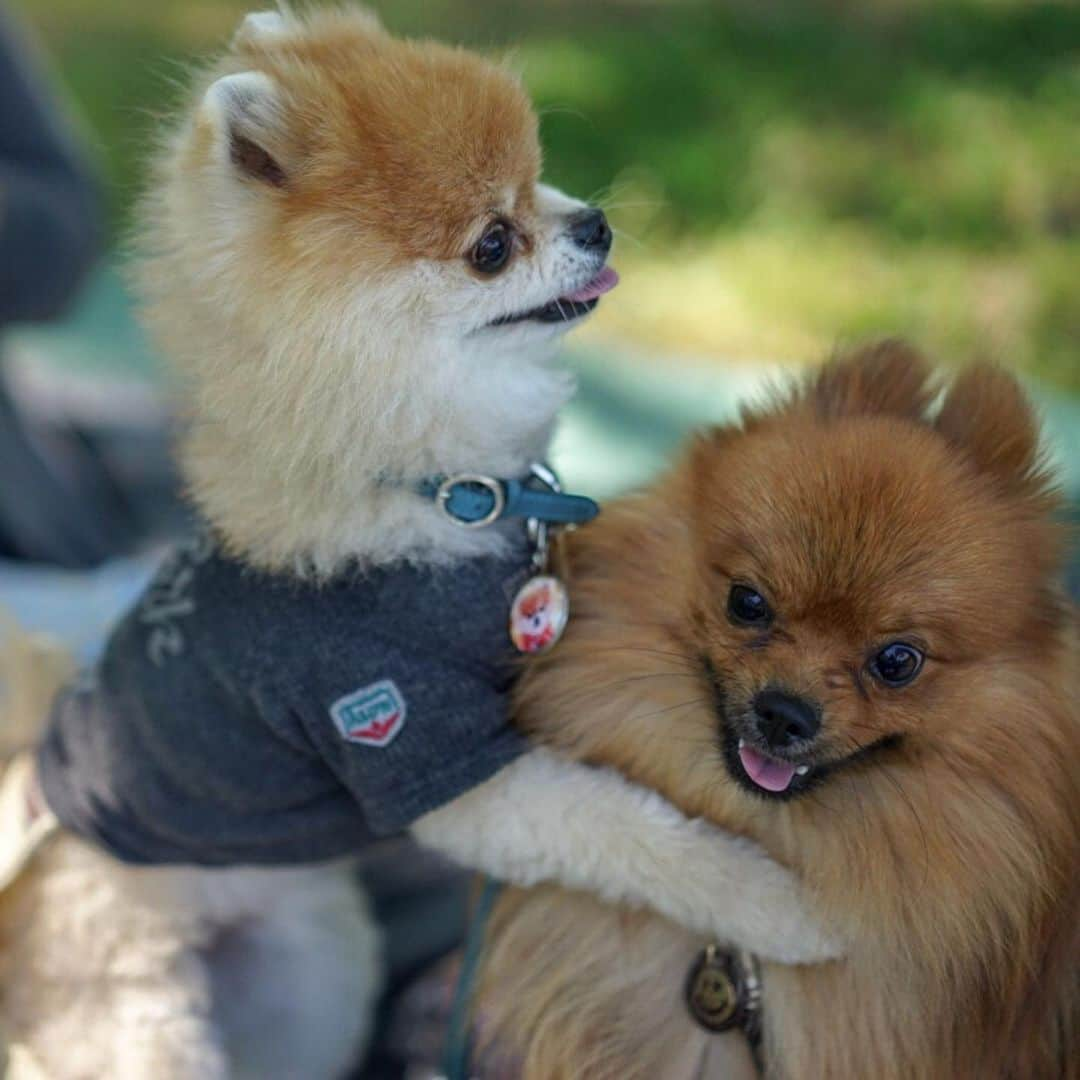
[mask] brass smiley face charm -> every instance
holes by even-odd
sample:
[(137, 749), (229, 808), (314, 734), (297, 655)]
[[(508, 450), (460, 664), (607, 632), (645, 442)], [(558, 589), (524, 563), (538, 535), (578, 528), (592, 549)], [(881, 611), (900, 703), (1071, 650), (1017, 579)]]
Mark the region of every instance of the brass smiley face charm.
[(712, 1032), (721, 1032), (729, 1030), (737, 1024), (740, 1011), (740, 997), (739, 990), (728, 960), (719, 954), (715, 946), (710, 944), (696, 960), (689, 972), (685, 992), (688, 1009), (696, 1022), (705, 1029)]

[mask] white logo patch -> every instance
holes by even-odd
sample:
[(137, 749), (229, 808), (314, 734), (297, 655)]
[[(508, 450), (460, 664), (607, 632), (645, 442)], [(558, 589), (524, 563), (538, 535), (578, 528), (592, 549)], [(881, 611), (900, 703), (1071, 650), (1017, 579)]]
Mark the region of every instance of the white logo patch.
[(405, 700), (392, 680), (382, 680), (347, 695), (330, 705), (330, 713), (339, 732), (346, 741), (380, 748), (385, 747), (397, 736), (404, 726), (407, 713)]

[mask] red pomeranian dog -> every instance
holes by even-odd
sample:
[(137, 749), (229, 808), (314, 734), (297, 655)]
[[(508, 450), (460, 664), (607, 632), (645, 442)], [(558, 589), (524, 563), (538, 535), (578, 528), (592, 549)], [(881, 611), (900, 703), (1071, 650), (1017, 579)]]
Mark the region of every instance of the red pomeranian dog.
[[(619, 502), (568, 544), (575, 614), (560, 647), (532, 665), (519, 694), (519, 721), (534, 737), (579, 760), (616, 767), (685, 810), (754, 839), (801, 877), (820, 914), (848, 943), (843, 960), (797, 967), (762, 964), (757, 1052), (767, 1077), (808, 1078), (1054, 1078), (1080, 1075), (1080, 907), (1080, 668), (1076, 617), (1061, 584), (1065, 540), (1031, 408), (1013, 377), (983, 365), (960, 373), (935, 409), (938, 390), (922, 360), (901, 345), (887, 345), (832, 363), (781, 402), (698, 438), (681, 464), (647, 493)], [(492, 921), (479, 1004), (482, 1030), (515, 1055), (529, 1078), (731, 1076), (752, 1068), (745, 1033), (714, 1034), (693, 1019), (682, 988), (709, 942), (650, 914), (626, 911), (554, 887), (505, 893)]]

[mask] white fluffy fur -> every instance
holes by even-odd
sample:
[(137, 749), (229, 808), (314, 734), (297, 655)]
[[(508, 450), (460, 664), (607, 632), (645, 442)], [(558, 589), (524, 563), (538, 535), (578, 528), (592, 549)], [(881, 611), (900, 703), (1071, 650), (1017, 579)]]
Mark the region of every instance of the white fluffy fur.
[(700, 820), (690, 821), (655, 792), (631, 784), (613, 770), (576, 766), (546, 750), (536, 749), (451, 804), (420, 819), (412, 828), (416, 838), (467, 865), (481, 867), (501, 878), (526, 886), (552, 881), (594, 893), (609, 902), (652, 908), (687, 928), (751, 950), (780, 963), (812, 963), (838, 956), (835, 943), (823, 936), (794, 901), (799, 889), (796, 878), (749, 841), (722, 832)]
[[(402, 558), (443, 564), (503, 547), (500, 530), (463, 531), (395, 483), (455, 469), (513, 476), (545, 455), (555, 417), (572, 392), (572, 381), (551, 360), (561, 327), (530, 324), (480, 329), (497, 317), (533, 308), (583, 285), (598, 269), (566, 235), (567, 216), (583, 204), (539, 186), (533, 251), (494, 281), (480, 281), (457, 262), (417, 261), (391, 272), (377, 266), (314, 291), (304, 273), (276, 278), (250, 252), (249, 238), (274, 220), (267, 193), (235, 173), (223, 140), (235, 128), (271, 141), (283, 104), (271, 79), (259, 73), (233, 72), (208, 81), (189, 120), (174, 134), (148, 206), (144, 266), (148, 316), (183, 378), (191, 427), (182, 450), (187, 479), (203, 512), (251, 563), (323, 577), (350, 561), (373, 564)], [(314, 1079), (339, 1075), (361, 1045), (378, 974), (376, 933), (342, 867), (270, 871), (125, 868), (66, 834), (48, 845), (0, 902), (3, 1025), (20, 1059), (59, 1079), (176, 1080), (230, 1075)], [(486, 784), (418, 823), (416, 836), (462, 861), (525, 885), (552, 879), (626, 903), (651, 905), (682, 923), (790, 962), (822, 959), (832, 951), (803, 913), (793, 879), (752, 846), (692, 821), (617, 775), (535, 752)], [(314, 221), (300, 242), (299, 264), (335, 250), (337, 224)], [(304, 32), (292, 17), (259, 15), (245, 20), (239, 38)], [(21, 694), (10, 724), (39, 723), (48, 706), (44, 694)], [(205, 165), (181, 168), (192, 140), (208, 129), (214, 143)], [(11, 677), (24, 688), (40, 673), (25, 667)]]
[[(219, 148), (211, 168), (165, 173), (153, 193), (142, 281), (150, 324), (165, 341), (192, 400), (190, 429), (182, 448), (186, 472), (202, 509), (256, 563), (324, 577), (355, 559), (379, 563), (402, 558), (444, 563), (505, 548), (502, 530), (463, 531), (401, 486), (424, 476), (458, 470), (516, 476), (546, 453), (557, 414), (573, 393), (573, 378), (553, 361), (563, 326), (528, 323), (482, 330), (494, 318), (531, 309), (587, 283), (597, 266), (565, 233), (568, 216), (585, 205), (541, 184), (535, 198), (542, 220), (530, 260), (518, 260), (494, 282), (479, 281), (462, 266), (429, 260), (314, 292), (306, 280), (265, 280), (243, 245), (269, 212), (259, 194), (236, 182), (225, 145), (225, 129), (232, 121), (265, 129), (276, 108), (269, 79), (243, 72), (212, 83), (197, 114), (214, 124)], [(305, 239), (313, 259), (340, 240), (333, 222)]]
[(342, 1076), (364, 1046), (370, 1023), (369, 1005), (379, 987), (379, 938), (347, 867), (269, 870), (134, 869), (117, 863), (67, 834), (60, 834), (38, 854), (33, 871), (5, 895), (1, 923), (6, 944), (0, 956), (4, 1029), (24, 1066), (32, 1061), (45, 1076), (75, 1080), (171, 1080), (175, 1078), (276, 1080)]

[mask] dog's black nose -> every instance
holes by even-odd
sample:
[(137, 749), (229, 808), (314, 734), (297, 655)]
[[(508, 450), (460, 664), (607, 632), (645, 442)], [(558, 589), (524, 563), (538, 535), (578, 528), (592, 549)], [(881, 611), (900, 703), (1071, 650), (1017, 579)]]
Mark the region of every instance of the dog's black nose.
[(753, 702), (757, 728), (766, 745), (772, 749), (783, 749), (797, 742), (812, 738), (820, 729), (820, 721), (815, 707), (803, 698), (779, 690), (763, 690), (756, 695)]
[(577, 213), (569, 219), (568, 232), (577, 245), (584, 249), (606, 255), (612, 244), (612, 232), (603, 210), (590, 208)]

